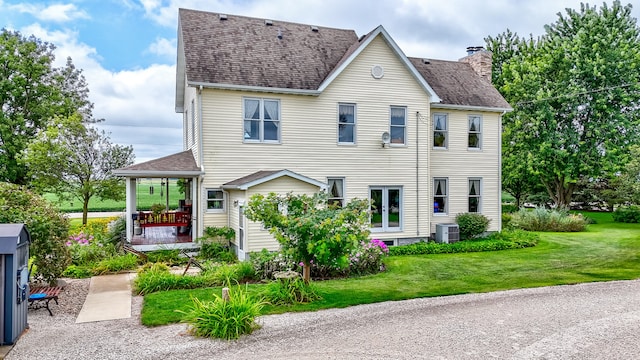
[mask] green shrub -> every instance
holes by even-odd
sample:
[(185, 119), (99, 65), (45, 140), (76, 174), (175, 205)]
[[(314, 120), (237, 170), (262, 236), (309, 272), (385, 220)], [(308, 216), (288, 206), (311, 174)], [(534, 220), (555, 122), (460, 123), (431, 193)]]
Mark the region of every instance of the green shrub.
[(138, 257), (133, 254), (125, 254), (127, 255), (116, 256), (99, 261), (96, 265), (93, 266), (92, 271), (94, 275), (100, 275), (110, 273), (116, 273), (121, 272), (127, 270), (132, 270), (137, 268), (138, 264)]
[(511, 222), (512, 218), (512, 214), (508, 213), (504, 213), (501, 215), (502, 221), (502, 228), (504, 229), (508, 229), (512, 228)]
[(62, 274), (64, 277), (80, 279), (83, 278), (88, 278), (92, 276), (93, 274), (90, 266), (83, 266), (69, 265)]
[(518, 207), (514, 204), (503, 203), (502, 206), (502, 213), (505, 214), (517, 212), (519, 210)]
[(229, 248), (224, 246), (218, 242), (209, 240), (204, 240), (200, 239), (200, 248), (199, 257), (206, 260), (211, 260), (215, 261), (228, 263), (232, 263), (237, 261), (237, 257)]
[(640, 207), (636, 206), (629, 206), (627, 207), (619, 207), (613, 212), (612, 217), (615, 222), (630, 223), (640, 223)]
[(70, 235), (66, 243), (65, 243), (69, 250), (71, 257), (71, 264), (78, 266), (85, 266), (90, 267), (95, 263), (108, 258), (115, 256), (116, 252), (115, 246), (111, 244), (104, 244), (96, 240), (93, 235), (88, 235), (83, 232), (74, 235)]
[[(264, 301), (274, 305), (288, 305), (311, 302), (321, 298), (316, 287), (313, 283), (305, 283), (298, 273), (292, 272), (284, 272), (282, 277), (270, 283), (264, 287), (262, 294)], [(289, 275), (293, 273), (298, 275), (297, 276)]]
[(463, 240), (467, 239), (471, 239), (481, 235), (488, 229), (489, 224), (491, 220), (485, 216), (481, 214), (477, 213), (461, 213), (456, 216), (456, 223), (459, 225), (460, 237)]
[(70, 255), (65, 243), (67, 241), (69, 225), (68, 219), (53, 205), (40, 196), (23, 187), (12, 184), (0, 182), (0, 223), (25, 223), (32, 239), (29, 247), (30, 253), (34, 260), (36, 270), (31, 277), (36, 280), (41, 280), (48, 283), (54, 283), (70, 263)]
[(512, 215), (511, 224), (513, 227), (531, 231), (571, 232), (575, 232), (584, 231), (588, 222), (586, 218), (580, 214), (571, 214), (567, 211), (539, 207), (530, 211), (526, 209), (522, 209)]
[(390, 247), (389, 255), (409, 255), (432, 254), (455, 253), (472, 252), (493, 251), (531, 247), (537, 244), (538, 238), (536, 234), (525, 232), (521, 230), (506, 230), (499, 233), (495, 233), (484, 239), (480, 239), (469, 241), (463, 241), (452, 243), (421, 242), (408, 245)]
[(361, 242), (357, 248), (352, 252), (349, 258), (349, 264), (348, 271), (350, 275), (362, 275), (378, 273), (385, 270), (383, 259), (389, 254), (389, 249), (384, 242), (378, 239), (373, 239), (368, 242)]
[(255, 270), (256, 278), (264, 280), (274, 280), (274, 273), (277, 272), (297, 269), (298, 266), (292, 259), (281, 252), (271, 252), (266, 249), (262, 249), (262, 251), (250, 253), (250, 262)]
[(211, 271), (207, 271), (202, 275), (211, 277), (216, 284), (224, 284), (228, 285), (232, 283), (244, 283), (252, 280), (256, 278), (255, 270), (250, 262), (240, 262), (233, 264), (223, 264), (216, 267)]
[(227, 226), (221, 227), (210, 226), (204, 229), (204, 236), (198, 240), (201, 244), (210, 243), (217, 243), (226, 247), (229, 247), (229, 242), (235, 238), (235, 230)]
[(209, 287), (221, 284), (215, 282), (212, 278), (201, 275), (188, 275), (184, 276), (179, 274), (173, 274), (166, 268), (160, 265), (152, 265), (149, 269), (139, 272), (134, 281), (134, 290), (138, 295), (143, 295), (159, 291), (164, 291), (176, 289), (189, 289)]
[(160, 250), (156, 250), (146, 253), (147, 257), (147, 261), (151, 263), (159, 263), (157, 262), (165, 263), (169, 265), (179, 265), (184, 264), (189, 260), (185, 257), (180, 256), (180, 249), (162, 249)]
[(204, 337), (211, 337), (225, 339), (236, 339), (245, 334), (249, 334), (260, 327), (254, 320), (260, 314), (263, 307), (263, 302), (248, 295), (247, 291), (239, 286), (229, 289), (229, 300), (227, 301), (216, 294), (214, 301), (202, 301), (196, 298), (192, 298), (193, 304), (190, 309), (184, 312), (183, 322), (189, 324), (189, 331), (194, 335)]

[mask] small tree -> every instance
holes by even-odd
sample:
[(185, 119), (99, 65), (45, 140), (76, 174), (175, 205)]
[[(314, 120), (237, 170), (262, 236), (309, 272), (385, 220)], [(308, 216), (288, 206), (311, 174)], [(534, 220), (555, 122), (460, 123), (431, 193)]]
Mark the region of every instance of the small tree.
[(83, 203), (83, 224), (87, 223), (88, 201), (94, 196), (104, 199), (122, 200), (125, 194), (123, 181), (112, 174), (112, 170), (132, 164), (134, 156), (132, 146), (113, 145), (104, 131), (100, 132), (93, 127), (83, 124), (83, 119), (78, 113), (66, 118), (55, 117), (43, 132), (30, 144), (25, 153), (24, 160), (28, 165), (32, 179), (32, 185), (42, 191), (50, 191), (54, 193), (61, 199), (72, 197), (78, 198)]
[(25, 223), (31, 237), (30, 254), (33, 258), (38, 273), (31, 275), (50, 283), (54, 282), (63, 272), (70, 262), (69, 252), (65, 245), (68, 235), (68, 220), (59, 211), (43, 198), (23, 187), (7, 183), (0, 183), (0, 223)]
[(320, 265), (336, 265), (342, 267), (349, 265), (348, 256), (358, 243), (368, 238), (369, 204), (368, 200), (353, 199), (342, 208), (327, 205), (329, 200), (325, 192), (311, 196), (307, 195), (295, 195), (291, 193), (284, 195), (270, 193), (266, 196), (258, 194), (252, 196), (245, 211), (247, 218), (253, 221), (261, 222), (265, 226), (281, 245), (284, 251), (292, 256), (296, 262), (303, 262), (303, 277), (306, 282), (310, 282), (310, 266), (313, 260)]

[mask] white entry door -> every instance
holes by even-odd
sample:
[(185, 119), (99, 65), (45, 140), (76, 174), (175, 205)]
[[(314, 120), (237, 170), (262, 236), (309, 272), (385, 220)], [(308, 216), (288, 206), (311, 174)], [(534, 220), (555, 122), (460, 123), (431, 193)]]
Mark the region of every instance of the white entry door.
[(395, 186), (379, 186), (374, 187), (370, 187), (371, 215), (371, 232), (400, 231), (402, 227), (403, 217), (402, 192), (402, 188)]

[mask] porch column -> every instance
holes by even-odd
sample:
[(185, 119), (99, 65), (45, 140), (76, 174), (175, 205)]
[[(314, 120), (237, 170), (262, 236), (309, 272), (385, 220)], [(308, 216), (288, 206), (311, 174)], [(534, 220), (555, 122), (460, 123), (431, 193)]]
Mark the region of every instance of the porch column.
[(131, 242), (133, 234), (134, 225), (132, 215), (137, 212), (136, 206), (137, 180), (136, 178), (131, 178), (127, 177), (126, 180), (126, 238), (128, 242)]
[(192, 225), (191, 230), (192, 242), (195, 242), (197, 238), (199, 233), (200, 221), (199, 217), (200, 213), (199, 206), (199, 201), (200, 197), (198, 192), (199, 186), (199, 181), (200, 181), (198, 177), (193, 177), (191, 183), (191, 190), (192, 212)]

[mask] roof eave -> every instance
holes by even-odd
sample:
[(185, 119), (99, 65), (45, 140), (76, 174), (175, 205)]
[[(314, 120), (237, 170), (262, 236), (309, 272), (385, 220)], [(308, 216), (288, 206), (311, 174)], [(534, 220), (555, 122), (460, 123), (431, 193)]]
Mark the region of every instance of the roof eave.
[(136, 177), (140, 178), (145, 177), (177, 177), (175, 178), (184, 177), (197, 177), (204, 174), (204, 172), (200, 170), (194, 171), (170, 171), (152, 170), (114, 170), (113, 173), (115, 176), (126, 177)]
[(286, 94), (305, 95), (310, 96), (319, 96), (322, 92), (318, 90), (296, 89), (286, 88), (266, 87), (242, 85), (216, 83), (189, 81), (188, 86), (209, 88), (213, 89), (228, 90), (242, 91), (271, 93)]
[(440, 103), (432, 103), (430, 107), (437, 109), (441, 109), (464, 110), (471, 111), (494, 112), (509, 112), (513, 111), (513, 108), (495, 107), (482, 106), (466, 105), (446, 104)]
[(249, 182), (244, 184), (236, 185), (223, 185), (222, 188), (226, 190), (247, 190), (250, 188), (270, 181), (284, 176), (288, 176), (302, 182), (310, 184), (318, 187), (322, 190), (326, 190), (328, 186), (327, 184), (322, 182), (296, 173), (289, 170), (283, 170), (277, 172)]

